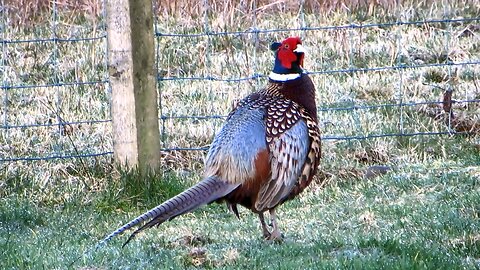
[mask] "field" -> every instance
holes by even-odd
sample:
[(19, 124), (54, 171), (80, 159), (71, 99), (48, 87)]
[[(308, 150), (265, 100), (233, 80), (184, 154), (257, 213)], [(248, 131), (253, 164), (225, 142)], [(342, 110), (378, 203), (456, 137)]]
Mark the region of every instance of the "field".
[[(273, 59), (268, 44), (289, 35), (300, 35), (309, 49), (305, 65), (316, 85), (323, 140), (323, 159), (317, 179), (300, 197), (279, 207), (279, 223), (286, 239), (280, 245), (262, 241), (258, 218), (242, 208), (240, 221), (222, 205), (212, 204), (146, 232), (122, 249), (126, 236), (119, 237), (97, 250), (95, 244), (112, 230), (199, 180), (201, 176), (204, 151), (166, 151), (162, 153), (162, 172), (142, 177), (135, 171), (126, 171), (114, 165), (109, 154), (84, 158), (54, 158), (58, 156), (101, 154), (112, 151), (109, 103), (110, 97), (105, 51), (104, 24), (96, 1), (81, 1), (78, 9), (61, 5), (54, 17), (47, 0), (34, 15), (35, 28), (26, 20), (4, 19), (3, 39), (10, 41), (34, 41), (2, 43), (2, 122), (0, 143), (0, 269), (180, 269), (184, 268), (235, 269), (480, 269), (480, 39), (480, 5), (474, 1), (430, 2), (404, 1), (395, 6), (392, 0), (377, 4), (344, 1), (352, 10), (307, 0), (304, 7), (249, 1), (228, 1), (210, 6), (213, 11), (204, 17), (200, 7), (173, 1), (157, 10), (157, 60), (158, 64), (162, 145), (166, 149), (206, 148), (236, 100), (266, 84), (264, 75), (250, 81), (236, 79), (268, 74)], [(53, 33), (67, 40), (96, 37), (91, 40), (52, 42), (35, 40), (51, 37)], [(446, 19), (454, 21), (406, 24), (396, 22)], [(369, 172), (380, 166), (390, 169), (373, 177)], [(207, 30), (214, 33), (241, 31), (236, 34), (203, 35)], [(441, 103), (451, 92), (454, 103)], [(262, 31), (243, 32), (253, 27)], [(197, 78), (212, 77), (208, 82)], [(293, 29), (278, 32), (270, 29)]]

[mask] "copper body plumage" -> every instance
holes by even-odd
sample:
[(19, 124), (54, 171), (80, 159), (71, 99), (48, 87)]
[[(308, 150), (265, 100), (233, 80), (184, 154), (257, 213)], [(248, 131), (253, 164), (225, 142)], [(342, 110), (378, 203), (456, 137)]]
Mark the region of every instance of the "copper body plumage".
[[(281, 240), (282, 236), (276, 218), (275, 209), (284, 202), (295, 197), (311, 183), (318, 167), (321, 155), (321, 146), (315, 99), (315, 88), (310, 78), (303, 70), (303, 60), (305, 51), (299, 37), (290, 37), (279, 43), (272, 44), (271, 48), (275, 53), (275, 62), (267, 87), (244, 98), (230, 113), (222, 129), (216, 134), (206, 158), (205, 165), (204, 180), (169, 200), (141, 215), (110, 234), (101, 242), (105, 242), (131, 228), (141, 225), (130, 237), (125, 244), (129, 242), (136, 234), (145, 229), (160, 224), (177, 216), (191, 211), (203, 205), (213, 202), (226, 202), (227, 206), (239, 217), (237, 205), (241, 205), (258, 214), (264, 238), (268, 240)], [(266, 224), (264, 214), (267, 210), (270, 214), (272, 229)]]

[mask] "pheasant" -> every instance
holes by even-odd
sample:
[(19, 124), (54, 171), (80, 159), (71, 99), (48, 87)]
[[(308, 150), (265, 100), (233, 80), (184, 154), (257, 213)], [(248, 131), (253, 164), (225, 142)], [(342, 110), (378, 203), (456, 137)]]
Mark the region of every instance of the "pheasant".
[[(281, 42), (274, 42), (270, 47), (275, 53), (275, 62), (267, 87), (246, 97), (230, 112), (224, 125), (214, 138), (205, 160), (205, 171), (203, 180), (174, 197), (134, 219), (105, 237), (103, 243), (127, 230), (143, 224), (130, 235), (124, 246), (140, 232), (154, 226), (196, 209), (201, 206), (213, 202), (226, 202), (227, 206), (238, 217), (237, 205), (241, 205), (258, 214), (264, 238), (270, 241), (283, 239), (277, 223), (275, 209), (284, 202), (295, 197), (310, 184), (316, 172), (321, 155), (320, 132), (318, 128), (314, 86), (310, 78), (302, 69), (305, 51), (300, 38), (290, 37)], [(264, 214), (267, 210), (270, 214), (271, 222), (271, 231), (266, 225)]]

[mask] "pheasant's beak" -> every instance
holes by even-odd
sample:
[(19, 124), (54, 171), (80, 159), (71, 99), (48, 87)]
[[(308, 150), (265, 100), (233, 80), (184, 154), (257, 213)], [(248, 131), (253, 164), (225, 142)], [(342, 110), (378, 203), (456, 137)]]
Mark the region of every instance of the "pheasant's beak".
[(305, 53), (307, 52), (306, 48), (301, 45), (302, 44), (297, 44), (297, 46), (295, 50), (293, 50), (293, 52), (300, 53)]

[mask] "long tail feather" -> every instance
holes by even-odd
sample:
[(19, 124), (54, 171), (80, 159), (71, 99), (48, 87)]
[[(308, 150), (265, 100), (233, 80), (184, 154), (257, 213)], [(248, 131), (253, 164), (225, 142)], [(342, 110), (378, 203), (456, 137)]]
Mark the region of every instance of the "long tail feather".
[(201, 206), (207, 204), (225, 196), (239, 186), (241, 184), (232, 184), (221, 180), (216, 177), (209, 177), (163, 203), (150, 210), (130, 221), (107, 236), (101, 241), (99, 245), (102, 245), (110, 240), (114, 237), (144, 222), (147, 222), (131, 234), (127, 241), (122, 245), (124, 246), (140, 232), (146, 229), (170, 220), (179, 215), (192, 211)]

